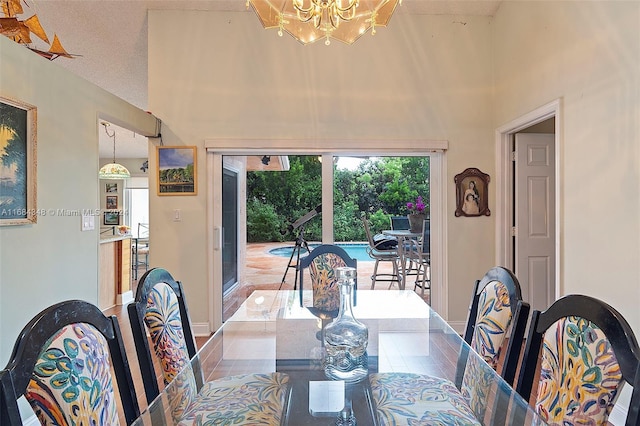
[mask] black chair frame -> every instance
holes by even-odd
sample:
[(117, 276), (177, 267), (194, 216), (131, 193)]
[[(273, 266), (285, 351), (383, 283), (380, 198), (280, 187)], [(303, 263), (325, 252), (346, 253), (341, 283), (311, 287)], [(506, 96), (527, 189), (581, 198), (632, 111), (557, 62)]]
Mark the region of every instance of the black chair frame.
[[(159, 283), (165, 283), (170, 286), (177, 296), (185, 342), (189, 358), (193, 358), (197, 351), (183, 288), (182, 283), (174, 279), (169, 272), (162, 268), (152, 268), (143, 275), (139, 281), (134, 302), (130, 303), (127, 308), (139, 364), (143, 381), (147, 402), (150, 403), (159, 395), (160, 391), (154, 366), (151, 350), (147, 336), (144, 319), (148, 296), (155, 285)], [(203, 380), (202, 376), (197, 370), (198, 366), (194, 372), (198, 389), (202, 388)]]
[[(509, 385), (513, 385), (518, 365), (530, 310), (530, 305), (522, 300), (521, 288), (515, 275), (509, 270), (503, 267), (498, 266), (490, 269), (481, 280), (475, 282), (472, 298), (469, 308), (463, 339), (467, 344), (471, 344), (476, 325), (480, 297), (485, 287), (492, 282), (497, 281), (505, 285), (509, 293), (512, 316), (510, 331), (502, 369), (499, 374)], [(461, 386), (467, 359), (464, 351), (458, 362), (458, 371), (456, 375), (456, 387)]]
[[(344, 261), (346, 266), (356, 268), (357, 270), (357, 259), (351, 258), (345, 250), (339, 246), (331, 244), (323, 244), (313, 249), (309, 254), (301, 259), (298, 266), (299, 282), (299, 294), (300, 306), (303, 307), (303, 270), (309, 267), (313, 261), (313, 260), (322, 255), (331, 253), (337, 255)], [(353, 293), (353, 302), (355, 306), (357, 298), (357, 276), (356, 278)]]
[(132, 376), (130, 371), (120, 327), (116, 316), (105, 316), (97, 306), (81, 300), (68, 300), (48, 307), (35, 316), (22, 330), (19, 335), (7, 365), (0, 375), (0, 423), (13, 426), (23, 425), (16, 400), (25, 394), (40, 354), (46, 342), (62, 328), (71, 324), (84, 323), (95, 327), (107, 340), (111, 361), (127, 426), (138, 418), (140, 414)]
[(521, 368), (516, 389), (519, 394), (528, 400), (530, 396), (536, 375), (536, 371), (544, 334), (556, 321), (569, 316), (577, 316), (590, 321), (600, 328), (609, 341), (619, 364), (623, 380), (633, 387), (633, 390), (625, 424), (627, 426), (635, 426), (640, 424), (640, 349), (633, 331), (628, 323), (620, 313), (608, 304), (598, 299), (584, 295), (573, 294), (562, 297), (555, 302), (545, 311), (534, 310), (532, 316)]

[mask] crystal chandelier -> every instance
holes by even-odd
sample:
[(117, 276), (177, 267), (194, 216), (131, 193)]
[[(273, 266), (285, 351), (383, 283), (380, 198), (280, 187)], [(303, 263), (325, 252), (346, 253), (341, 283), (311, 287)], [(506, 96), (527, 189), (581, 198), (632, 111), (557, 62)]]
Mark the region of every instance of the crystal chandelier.
[(304, 44), (312, 43), (320, 39), (325, 39), (325, 44), (330, 45), (330, 39), (336, 39), (350, 45), (370, 29), (373, 36), (376, 32), (376, 27), (386, 27), (400, 0), (247, 0), (247, 7), (251, 6), (266, 29), (277, 28), (280, 36), (286, 32)]

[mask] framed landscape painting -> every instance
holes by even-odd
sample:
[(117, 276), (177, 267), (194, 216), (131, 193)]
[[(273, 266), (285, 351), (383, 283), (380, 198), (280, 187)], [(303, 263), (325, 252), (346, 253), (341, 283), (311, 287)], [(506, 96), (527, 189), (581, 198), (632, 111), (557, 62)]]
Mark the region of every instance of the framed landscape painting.
[(108, 212), (104, 212), (103, 223), (105, 225), (119, 225), (120, 223), (120, 212), (118, 211), (106, 211)]
[(36, 194), (37, 186), (36, 134), (37, 112), (36, 107), (22, 102), (0, 97), (0, 226), (13, 225), (33, 224), (37, 222), (38, 211), (36, 206), (37, 200)]
[(117, 193), (118, 191), (118, 187), (117, 183), (106, 183), (105, 186), (105, 192), (108, 193)]
[(197, 195), (196, 149), (196, 146), (157, 146), (157, 167), (158, 195)]

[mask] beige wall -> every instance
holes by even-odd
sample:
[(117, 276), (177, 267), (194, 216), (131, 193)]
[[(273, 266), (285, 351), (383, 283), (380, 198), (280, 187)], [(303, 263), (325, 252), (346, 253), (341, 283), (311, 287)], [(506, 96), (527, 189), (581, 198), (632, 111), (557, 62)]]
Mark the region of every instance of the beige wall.
[[(338, 44), (301, 46), (291, 39), (263, 30), (252, 13), (149, 12), (149, 106), (165, 123), (162, 130), (165, 145), (198, 145), (199, 194), (191, 197), (151, 197), (152, 225), (157, 231), (152, 262), (167, 267), (186, 284), (193, 321), (207, 322), (206, 192), (204, 138), (227, 138), (239, 141), (256, 138), (299, 138), (316, 145), (318, 139), (353, 139), (353, 147), (366, 146), (366, 139), (403, 139), (448, 140), (447, 167), (450, 319), (463, 321), (472, 281), (494, 264), (494, 218), (454, 218), (453, 176), (467, 167), (477, 167), (493, 176), (495, 171), (494, 129), (552, 100), (562, 98), (560, 166), (560, 273), (562, 293), (582, 292), (602, 298), (618, 308), (640, 333), (639, 237), (640, 57), (640, 4), (636, 2), (537, 2), (504, 2), (495, 18), (396, 15), (390, 27), (349, 47)], [(98, 170), (98, 117), (153, 133), (155, 122), (149, 115), (0, 36), (0, 94), (38, 106), (38, 208), (91, 209), (99, 206)], [(79, 217), (41, 216), (37, 225), (0, 228), (0, 364), (6, 362), (19, 329), (39, 310), (64, 298), (82, 298), (96, 303), (98, 231), (81, 233)], [(183, 222), (171, 222), (174, 208), (182, 209)]]
[[(636, 335), (640, 334), (639, 224), (640, 178), (640, 2), (504, 2), (494, 22), (495, 121), (498, 127), (554, 99), (562, 99), (559, 170), (560, 192), (560, 221), (558, 229), (560, 240), (560, 294), (581, 293), (600, 298), (618, 309), (631, 325)], [(624, 410), (616, 408), (629, 406), (630, 390), (626, 387), (610, 420), (614, 424), (624, 424)]]
[(560, 197), (560, 285), (562, 294), (584, 293), (603, 299), (621, 311), (640, 334), (639, 224), (640, 178), (640, 36), (640, 3), (634, 2), (504, 2), (494, 22), (495, 123), (498, 127), (554, 99), (561, 98)]
[(37, 208), (47, 210), (47, 215), (41, 215), (36, 225), (1, 227), (0, 232), (0, 365), (4, 365), (9, 357), (18, 333), (35, 314), (50, 305), (65, 299), (78, 298), (97, 304), (98, 288), (98, 233), (100, 218), (96, 217), (96, 231), (81, 232), (81, 217), (49, 213), (51, 209), (77, 210), (88, 209), (96, 210), (99, 206), (98, 162), (98, 117), (128, 124), (142, 134), (152, 134), (155, 128), (155, 117), (73, 75), (55, 63), (47, 61), (5, 37), (0, 37), (0, 95), (25, 102), (37, 107), (37, 150), (38, 174)]
[[(367, 35), (350, 47), (338, 43), (303, 46), (294, 40), (263, 29), (253, 13), (226, 13), (149, 11), (149, 106), (163, 121), (163, 140), (166, 145), (195, 145), (199, 147), (198, 167), (199, 189), (197, 197), (151, 197), (150, 204), (152, 229), (163, 230), (160, 243), (154, 238), (153, 264), (164, 265), (185, 283), (194, 322), (200, 323), (208, 321), (208, 295), (204, 279), (207, 275), (206, 248), (206, 181), (203, 143), (205, 139), (232, 139), (242, 148), (242, 140), (285, 138), (305, 141), (299, 148), (317, 147), (323, 139), (351, 140), (353, 149), (366, 147), (369, 140), (448, 140), (447, 213), (449, 224), (449, 315), (452, 320), (464, 321), (473, 282), (494, 264), (494, 217), (455, 218), (453, 176), (468, 167), (477, 167), (491, 176), (494, 172), (491, 71), (491, 19), (484, 17), (412, 16), (401, 13), (394, 17), (390, 29), (380, 29), (374, 37)], [(184, 221), (177, 224), (171, 221), (171, 210), (182, 207)]]

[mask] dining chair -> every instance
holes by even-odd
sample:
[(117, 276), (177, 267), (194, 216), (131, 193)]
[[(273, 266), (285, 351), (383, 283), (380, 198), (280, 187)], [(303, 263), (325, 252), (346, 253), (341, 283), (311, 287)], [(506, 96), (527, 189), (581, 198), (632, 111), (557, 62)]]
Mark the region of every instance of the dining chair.
[[(369, 221), (363, 216), (362, 220), (367, 238), (368, 242), (367, 253), (375, 261), (374, 268), (371, 278), (372, 283), (370, 288), (373, 290), (377, 281), (390, 282), (389, 289), (395, 281), (400, 284), (402, 279), (399, 272), (399, 257), (397, 249), (397, 241), (395, 241), (395, 246), (389, 243), (390, 239), (385, 239), (375, 240), (370, 228)], [(387, 262), (391, 264), (392, 268), (392, 273), (377, 273), (381, 262)]]
[[(536, 410), (549, 425), (571, 425), (582, 424), (605, 425), (622, 387), (627, 382), (633, 389), (625, 426), (640, 425), (640, 349), (632, 329), (623, 316), (607, 303), (589, 296), (573, 294), (558, 299), (545, 311), (533, 311), (516, 390), (527, 400), (534, 396), (533, 403)], [(537, 392), (533, 393), (533, 383), (537, 383)]]
[[(107, 317), (95, 305), (79, 300), (70, 300), (55, 304), (38, 313), (21, 331), (7, 365), (0, 375), (0, 424), (15, 426), (22, 424), (17, 401), (24, 396), (31, 406), (41, 425), (69, 425), (73, 424), (120, 425), (122, 419), (128, 426), (140, 415), (133, 382), (119, 325), (116, 316)], [(114, 376), (117, 386), (117, 393), (113, 384)]]
[(152, 268), (143, 275), (138, 284), (135, 300), (127, 308), (147, 400), (150, 404), (159, 394), (160, 389), (154, 366), (154, 362), (161, 366), (163, 383), (165, 387), (171, 384), (170, 410), (174, 421), (190, 421), (197, 418), (206, 420), (212, 424), (223, 419), (230, 424), (252, 421), (256, 424), (280, 424), (285, 418), (285, 408), (290, 394), (289, 375), (282, 373), (251, 373), (207, 381), (203, 378), (200, 366), (196, 357), (196, 346), (187, 307), (183, 285), (174, 279), (168, 271), (162, 268)]
[[(495, 267), (489, 270), (482, 279), (475, 282), (463, 338), (468, 345), (461, 347), (457, 362), (455, 382), (435, 377), (412, 373), (373, 373), (370, 378), (373, 399), (376, 404), (378, 416), (384, 424), (406, 424), (407, 420), (436, 421), (430, 417), (436, 395), (447, 396), (440, 403), (450, 405), (448, 422), (473, 424), (484, 417), (490, 400), (490, 391), (493, 384), (493, 372), (479, 363), (486, 362), (494, 370), (498, 370), (498, 363), (502, 349), (505, 345), (504, 367), (498, 372), (509, 385), (513, 383), (529, 312), (529, 305), (522, 301), (520, 287), (516, 277), (507, 268)], [(504, 405), (509, 402), (495, 400), (492, 416), (505, 415)], [(470, 356), (470, 351), (474, 351), (478, 356)]]
[[(336, 316), (338, 312), (340, 304), (340, 291), (337, 281), (336, 268), (347, 266), (352, 267), (357, 269), (357, 260), (350, 257), (346, 251), (341, 247), (331, 244), (324, 244), (314, 248), (309, 254), (300, 260), (298, 267), (300, 285), (299, 290), (300, 306), (303, 306), (304, 271), (308, 268), (312, 289), (312, 304), (313, 308), (332, 317)], [(353, 293), (353, 302), (356, 303), (357, 277)]]
[(430, 219), (423, 220), (423, 231), (420, 239), (412, 239), (409, 244), (406, 256), (409, 262), (405, 276), (416, 275), (416, 280), (414, 286), (414, 291), (419, 287), (421, 290), (421, 295), (424, 299), (425, 288), (429, 290), (429, 294), (430, 302), (432, 299), (432, 293), (430, 275)]
[[(517, 277), (507, 268), (496, 266), (487, 271), (483, 278), (475, 283), (467, 318), (463, 338), (469, 346), (462, 348), (458, 360), (456, 379), (456, 385), (467, 399), (476, 416), (482, 417), (486, 411), (492, 379), (489, 374), (482, 374), (483, 369), (478, 365), (480, 358), (496, 370), (508, 385), (513, 385), (520, 358), (530, 310), (530, 304), (522, 300), (521, 288)], [(473, 350), (479, 357), (468, 357), (469, 350)], [(497, 400), (494, 405), (494, 413), (497, 409), (496, 405), (505, 403)]]
[[(513, 385), (518, 366), (531, 305), (522, 300), (521, 288), (517, 278), (508, 268), (497, 266), (487, 271), (483, 278), (475, 283), (469, 308), (463, 338), (475, 352), (479, 354), (493, 369), (498, 371), (501, 376), (509, 385)], [(500, 368), (501, 354), (504, 349), (502, 368)], [(457, 385), (462, 385), (460, 374)]]

